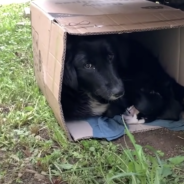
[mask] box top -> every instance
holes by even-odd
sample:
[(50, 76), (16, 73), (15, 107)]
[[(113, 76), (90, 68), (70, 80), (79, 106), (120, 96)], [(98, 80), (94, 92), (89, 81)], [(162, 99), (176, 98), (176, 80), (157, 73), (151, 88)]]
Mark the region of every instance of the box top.
[(184, 25), (184, 12), (170, 7), (143, 0), (83, 0), (41, 0), (33, 2), (38, 6), (45, 12), (62, 27), (67, 32), (71, 34), (85, 35), (94, 34), (106, 33), (127, 32), (145, 31), (170, 28), (179, 27)]

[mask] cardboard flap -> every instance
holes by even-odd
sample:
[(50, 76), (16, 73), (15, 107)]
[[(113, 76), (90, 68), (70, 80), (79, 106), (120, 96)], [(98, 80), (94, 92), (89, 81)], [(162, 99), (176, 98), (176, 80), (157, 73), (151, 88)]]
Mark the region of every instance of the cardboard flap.
[[(83, 139), (95, 138), (99, 138), (99, 137), (95, 137), (95, 131), (90, 125), (87, 121), (75, 121), (71, 122), (66, 122), (66, 125), (71, 135), (75, 142), (76, 141)], [(152, 126), (144, 124), (133, 124), (129, 125), (129, 131), (132, 133), (144, 132), (149, 130), (153, 130), (162, 128), (163, 127), (156, 126)], [(102, 136), (101, 138), (107, 138)]]
[(99, 33), (126, 32), (161, 29), (183, 26), (184, 22), (184, 12), (170, 7), (154, 3), (144, 0), (101, 0), (99, 1), (91, 0), (40, 0), (35, 2), (38, 6), (42, 7), (43, 11), (47, 12), (61, 26), (70, 34), (92, 34)]

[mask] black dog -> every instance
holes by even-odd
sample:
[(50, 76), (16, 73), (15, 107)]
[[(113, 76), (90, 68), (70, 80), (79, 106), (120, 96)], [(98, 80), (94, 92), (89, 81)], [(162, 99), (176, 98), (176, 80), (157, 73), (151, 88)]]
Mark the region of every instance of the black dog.
[(63, 78), (62, 95), (61, 101), (65, 120), (75, 120), (88, 118), (94, 116), (99, 116), (104, 114), (108, 116), (107, 110), (110, 102), (115, 100), (123, 96), (124, 92), (124, 88), (123, 84), (118, 75), (117, 71), (118, 67), (117, 63), (119, 58), (116, 47), (111, 36), (73, 36), (69, 35), (68, 38), (66, 52), (64, 74)]
[(120, 75), (124, 82), (125, 90), (125, 97), (128, 102), (128, 106), (134, 105), (138, 109), (140, 113), (140, 117), (142, 116), (148, 120), (148, 121), (152, 121), (156, 119), (178, 120), (180, 116), (182, 109), (182, 102), (184, 98), (184, 87), (180, 85), (172, 78), (166, 73), (160, 64), (158, 58), (154, 56), (151, 52), (138, 42), (134, 40), (121, 38), (120, 35), (118, 40), (122, 43), (123, 49), (126, 45), (126, 53), (123, 53), (125, 49), (122, 50), (121, 54), (127, 57), (120, 61)]
[(133, 79), (129, 81), (125, 81), (125, 91), (126, 89), (125, 98), (127, 99), (129, 107), (133, 105), (140, 113), (138, 115), (138, 120), (143, 119), (145, 119), (145, 122), (149, 122), (155, 120), (161, 113), (165, 107), (165, 103), (164, 98), (160, 95), (155, 86), (155, 82), (151, 76), (144, 73), (140, 73), (138, 72), (135, 74), (134, 72), (134, 77)]
[(141, 90), (135, 95), (136, 97), (134, 104), (135, 108), (140, 112), (138, 115), (138, 120), (143, 119), (145, 119), (145, 123), (153, 121), (157, 119), (169, 120), (178, 121), (180, 118), (182, 110), (183, 110), (181, 101), (177, 101), (173, 92), (173, 89), (171, 83), (166, 82), (168, 83), (163, 84), (162, 89), (161, 88), (162, 92), (164, 90), (166, 95), (164, 97), (164, 93), (160, 94), (159, 92), (152, 90), (148, 88), (141, 88)]

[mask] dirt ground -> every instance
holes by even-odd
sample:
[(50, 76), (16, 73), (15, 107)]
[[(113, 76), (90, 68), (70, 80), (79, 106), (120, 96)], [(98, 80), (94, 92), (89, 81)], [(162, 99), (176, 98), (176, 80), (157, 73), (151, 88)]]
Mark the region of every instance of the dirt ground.
[[(167, 129), (161, 128), (162, 129), (158, 129), (145, 132), (138, 133), (134, 134), (135, 139), (137, 143), (144, 147), (144, 146), (148, 145), (151, 146), (157, 150), (159, 150), (163, 152), (165, 154), (163, 158), (167, 158), (179, 155), (184, 155), (184, 131), (171, 131)], [(127, 136), (125, 136), (120, 138), (115, 141), (114, 142), (121, 145), (126, 146), (127, 143), (128, 147), (132, 148), (132, 146)], [(145, 150), (147, 152), (148, 152), (146, 148)]]

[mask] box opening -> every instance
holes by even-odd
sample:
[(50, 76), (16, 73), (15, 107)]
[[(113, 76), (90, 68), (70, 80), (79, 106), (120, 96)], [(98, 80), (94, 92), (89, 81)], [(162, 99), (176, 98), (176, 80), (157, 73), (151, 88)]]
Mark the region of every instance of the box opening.
[[(181, 51), (183, 45), (182, 41), (184, 33), (184, 29), (182, 28), (179, 29), (177, 28), (173, 29), (165, 29), (153, 31), (146, 31), (130, 33), (122, 33), (125, 37), (134, 39), (138, 41), (144, 45), (147, 48), (157, 57), (158, 57), (161, 62), (162, 63), (160, 63), (168, 74), (172, 77), (179, 83), (184, 86), (184, 77), (181, 71), (182, 67), (182, 63), (184, 55)], [(74, 121), (73, 123), (69, 122), (66, 122), (66, 125), (73, 138), (76, 140), (82, 138), (86, 138), (93, 137), (93, 131), (89, 125), (84, 121)], [(161, 127), (157, 126), (135, 125), (130, 125), (129, 129), (133, 133), (156, 129)], [(67, 39), (68, 39), (76, 37), (85, 37), (86, 35), (85, 36), (73, 35), (67, 34)], [(93, 35), (94, 38), (97, 35)], [(83, 128), (86, 131), (82, 131)], [(111, 35), (110, 33), (109, 36)], [(67, 40), (66, 43), (67, 45)]]

